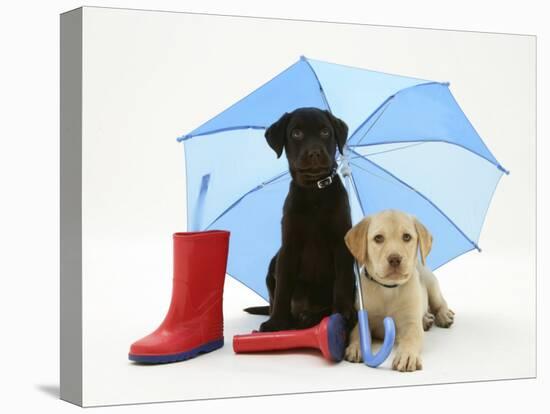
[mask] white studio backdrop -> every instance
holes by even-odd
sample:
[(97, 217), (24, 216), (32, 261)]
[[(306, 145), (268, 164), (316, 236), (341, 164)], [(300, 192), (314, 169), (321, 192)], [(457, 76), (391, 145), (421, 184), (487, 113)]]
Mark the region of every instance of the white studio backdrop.
[[(17, 338), (5, 336), (1, 346), (5, 355), (11, 355), (4, 362), (0, 385), (3, 391), (2, 406), (11, 413), (24, 412), (35, 409), (63, 413), (81, 410), (59, 399), (59, 104), (59, 13), (81, 6), (81, 2), (70, 0), (46, 2), (24, 0), (4, 4), (0, 16), (0, 29), (4, 64), (0, 68), (2, 91), (0, 95), (2, 146), (0, 165), (3, 199), (0, 226), (2, 230), (0, 272), (5, 283), (0, 306), (4, 332), (17, 332)], [(536, 380), (503, 381), (419, 387), (409, 387), (264, 398), (229, 399), (180, 403), (98, 408), (96, 412), (179, 412), (183, 410), (213, 412), (241, 410), (270, 413), (301, 409), (330, 412), (346, 407), (371, 410), (387, 409), (389, 402), (396, 411), (462, 413), (474, 404), (480, 410), (498, 410), (503, 413), (514, 413), (525, 409), (526, 403), (543, 407), (549, 361), (544, 353), (548, 330), (543, 322), (548, 314), (548, 302), (544, 298), (547, 263), (544, 259), (548, 230), (548, 221), (544, 213), (549, 191), (546, 187), (548, 146), (543, 138), (547, 135), (548, 91), (546, 74), (548, 66), (548, 29), (544, 3), (531, 0), (515, 2), (465, 0), (445, 3), (433, 0), (406, 1), (398, 0), (378, 3), (343, 0), (336, 2), (234, 0), (230, 2), (219, 0), (113, 0), (89, 0), (88, 5), (157, 9), (334, 21), (507, 33), (537, 34), (538, 170), (538, 262), (539, 266), (538, 301), (538, 371)], [(514, 352), (500, 362), (504, 366), (521, 355)], [(30, 235), (39, 236), (39, 249), (29, 245)], [(481, 242), (485, 250), (481, 257), (489, 253), (484, 233)], [(495, 199), (502, 196), (504, 187), (500, 186)], [(511, 222), (524, 220), (514, 213)], [(497, 156), (503, 156), (497, 148), (491, 147)]]
[[(86, 8), (84, 13), (83, 116), (83, 264), (84, 405), (93, 405), (333, 390), (535, 376), (535, 44), (534, 37), (215, 16), (159, 12)], [(261, 303), (261, 299), (228, 277), (225, 292), (226, 345), (222, 350), (187, 362), (154, 368), (131, 365), (125, 357), (130, 343), (153, 330), (162, 320), (170, 299), (172, 258), (171, 233), (186, 230), (184, 151), (175, 138), (195, 128), (295, 62), (301, 56), (420, 78), (451, 82), (451, 91), (492, 152), (512, 174), (500, 180), (480, 241), (483, 254), (472, 252), (443, 267), (437, 274), (451, 307), (457, 312), (457, 323), (448, 333), (438, 329), (426, 337), (425, 370), (401, 377), (388, 369), (365, 372), (366, 367), (345, 363), (330, 368), (318, 357), (300, 353), (281, 356), (234, 356), (231, 348), (232, 335), (256, 329), (262, 319), (243, 314), (242, 307)], [(513, 351), (523, 356), (502, 362)]]

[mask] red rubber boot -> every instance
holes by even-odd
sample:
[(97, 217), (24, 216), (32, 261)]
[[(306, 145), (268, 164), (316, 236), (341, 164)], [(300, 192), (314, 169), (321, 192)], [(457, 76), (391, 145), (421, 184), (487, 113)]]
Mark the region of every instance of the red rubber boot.
[(129, 360), (145, 363), (160, 363), (180, 361), (192, 358), (201, 353), (210, 352), (223, 346), (223, 317), (222, 300), (228, 253), (229, 231), (205, 231), (177, 233), (173, 234), (174, 252), (174, 269), (172, 299), (168, 312), (163, 322), (154, 332), (132, 344), (129, 353)]

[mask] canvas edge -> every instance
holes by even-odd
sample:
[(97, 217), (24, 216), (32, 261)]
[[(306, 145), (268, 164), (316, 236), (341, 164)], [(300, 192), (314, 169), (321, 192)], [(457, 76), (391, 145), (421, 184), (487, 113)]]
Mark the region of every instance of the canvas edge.
[(82, 63), (82, 33), (83, 9), (79, 8), (60, 15), (60, 399), (81, 406), (83, 402), (83, 368), (82, 307)]

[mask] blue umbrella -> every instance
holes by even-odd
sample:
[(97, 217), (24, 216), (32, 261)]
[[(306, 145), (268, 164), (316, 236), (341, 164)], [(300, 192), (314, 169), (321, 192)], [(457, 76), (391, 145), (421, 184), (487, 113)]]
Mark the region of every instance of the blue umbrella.
[(298, 61), (233, 105), (178, 140), (185, 143), (187, 191), (187, 223), (190, 230), (224, 229), (232, 232), (228, 263), (228, 273), (264, 298), (268, 298), (265, 278), (269, 262), (280, 246), (282, 208), (291, 177), (284, 157), (277, 159), (264, 139), (264, 131), (283, 114), (300, 107), (315, 107), (330, 111), (346, 122), (350, 131), (344, 157), (339, 157), (340, 165), (350, 165), (344, 172), (351, 204), (353, 224), (365, 216), (387, 208), (403, 210), (418, 217), (433, 234), (434, 244), (426, 265), (435, 269), (456, 257), (473, 249), (480, 250), (478, 243), (482, 226), (494, 191), (502, 175), (507, 172), (495, 158), (470, 123), (449, 90), (449, 84), (373, 71), (301, 57)]

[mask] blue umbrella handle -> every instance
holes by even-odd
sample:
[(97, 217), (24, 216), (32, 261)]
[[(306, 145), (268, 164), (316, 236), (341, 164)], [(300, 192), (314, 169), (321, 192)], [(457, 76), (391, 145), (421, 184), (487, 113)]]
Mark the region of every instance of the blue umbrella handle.
[(362, 356), (365, 364), (370, 367), (376, 367), (383, 363), (391, 353), (395, 340), (395, 323), (391, 317), (385, 317), (383, 322), (384, 324), (384, 340), (381, 348), (377, 353), (373, 355), (371, 347), (372, 343), (368, 319), (368, 313), (364, 306), (362, 291), (361, 274), (361, 270), (355, 261), (354, 268), (357, 290), (357, 298), (359, 307), (358, 314), (358, 319), (360, 342)]
[[(361, 350), (364, 363), (370, 367), (376, 367), (383, 363), (391, 353), (395, 340), (395, 323), (391, 317), (385, 317), (383, 322), (385, 331), (383, 345), (377, 354), (373, 355), (371, 347), (372, 344), (368, 319), (368, 313), (364, 308), (364, 304), (362, 295), (361, 278), (361, 271), (356, 261), (354, 261), (354, 269), (357, 292), (357, 296), (359, 307), (358, 314), (358, 318), (360, 341)], [(352, 193), (351, 176), (351, 170), (349, 166), (348, 155), (349, 150), (346, 145), (341, 161), (340, 171), (345, 180), (346, 187), (349, 197)]]
[(385, 317), (383, 322), (385, 331), (384, 339), (382, 347), (376, 354), (372, 355), (371, 344), (371, 338), (369, 326), (367, 310), (358, 310), (358, 317), (360, 340), (361, 350), (364, 363), (370, 367), (376, 367), (383, 363), (391, 353), (395, 340), (395, 325), (393, 319), (390, 317)]

